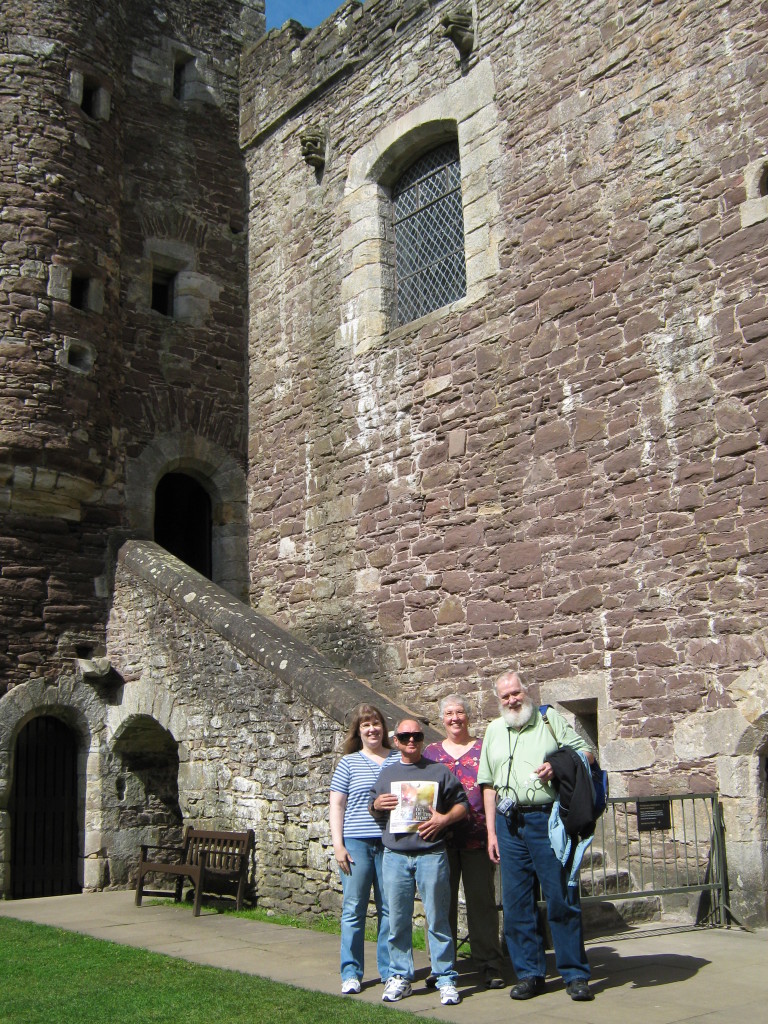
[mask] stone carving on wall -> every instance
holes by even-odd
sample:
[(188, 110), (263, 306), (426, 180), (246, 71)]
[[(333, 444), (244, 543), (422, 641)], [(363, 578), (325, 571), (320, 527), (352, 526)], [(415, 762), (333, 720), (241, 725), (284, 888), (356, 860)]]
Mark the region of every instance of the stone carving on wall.
[(306, 163), (318, 170), (322, 170), (325, 164), (327, 135), (323, 130), (315, 126), (311, 126), (300, 134), (301, 154)]
[(441, 20), (444, 36), (450, 38), (459, 51), (460, 58), (465, 59), (473, 49), (474, 43), (474, 37), (472, 13), (468, 7), (460, 6), (445, 14)]

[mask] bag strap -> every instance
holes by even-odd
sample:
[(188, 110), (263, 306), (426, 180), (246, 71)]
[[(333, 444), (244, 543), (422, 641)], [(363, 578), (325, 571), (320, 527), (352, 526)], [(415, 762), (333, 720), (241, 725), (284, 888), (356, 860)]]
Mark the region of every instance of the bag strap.
[(558, 749), (560, 749), (561, 745), (556, 736), (552, 727), (552, 726), (547, 717), (547, 713), (550, 705), (544, 704), (539, 706), (539, 710), (545, 724), (557, 744)]

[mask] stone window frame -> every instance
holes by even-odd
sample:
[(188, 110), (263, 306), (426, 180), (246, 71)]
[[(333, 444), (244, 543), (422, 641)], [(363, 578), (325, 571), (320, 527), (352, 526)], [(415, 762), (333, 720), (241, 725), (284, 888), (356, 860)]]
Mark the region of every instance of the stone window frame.
[[(222, 287), (210, 277), (199, 273), (197, 269), (197, 253), (194, 246), (177, 238), (150, 237), (144, 242), (145, 272), (142, 276), (141, 286), (138, 295), (131, 291), (131, 296), (156, 316), (174, 320), (194, 326), (202, 326), (210, 315), (210, 303), (218, 299)], [(171, 278), (173, 283), (172, 312), (167, 314), (156, 310), (153, 305), (152, 292), (156, 271)]]
[[(95, 121), (108, 121), (111, 114), (111, 92), (96, 76), (80, 70), (75, 69), (70, 72), (70, 99), (83, 113), (89, 119)], [(88, 99), (87, 108), (85, 104)]]
[(96, 358), (96, 351), (93, 345), (79, 339), (64, 337), (61, 348), (55, 356), (58, 364), (79, 374), (86, 376), (90, 375), (93, 370)]
[(744, 183), (746, 195), (746, 201), (739, 205), (741, 227), (745, 228), (764, 221), (768, 219), (768, 156), (764, 156), (748, 164), (744, 172)]
[[(344, 224), (341, 240), (342, 267), (340, 343), (351, 346), (357, 356), (388, 339), (420, 329), (424, 324), (482, 301), (500, 267), (498, 249), (502, 234), (500, 204), (495, 182), (502, 155), (501, 136), (492, 69), (489, 59), (477, 64), (469, 73), (379, 131), (370, 142), (351, 157), (340, 215)], [(394, 279), (390, 188), (407, 166), (430, 149), (453, 138), (459, 142), (467, 281), (467, 296), (398, 328), (394, 311)]]
[[(146, 252), (149, 262), (149, 283), (147, 302), (150, 311), (167, 318), (177, 319), (179, 314), (180, 282), (183, 273), (190, 271), (194, 265), (195, 254), (192, 246), (176, 240), (166, 239), (151, 239), (146, 242)], [(169, 310), (165, 311), (158, 310), (155, 304), (154, 295), (158, 276), (162, 276), (172, 283)]]
[[(157, 91), (162, 103), (182, 108), (198, 104), (220, 105), (222, 101), (220, 75), (213, 60), (205, 53), (176, 38), (163, 37), (157, 45), (134, 53), (131, 62), (131, 74)], [(180, 95), (175, 95), (175, 81), (178, 68), (183, 65), (185, 69), (184, 80), (180, 85)]]
[(172, 84), (171, 89), (173, 98), (182, 104), (194, 98), (198, 87), (201, 83), (197, 65), (197, 58), (192, 54), (186, 51), (176, 51), (173, 55)]
[[(49, 266), (47, 292), (49, 297), (68, 304), (79, 312), (103, 313), (104, 303), (104, 280), (89, 269), (81, 266), (68, 266), (56, 263)], [(73, 303), (73, 296), (78, 293), (78, 304)]]
[(213, 70), (209, 65), (209, 57), (201, 52), (170, 42), (169, 47), (171, 62), (169, 73), (170, 98), (173, 102), (183, 107), (196, 104), (210, 104), (216, 102), (213, 78)]

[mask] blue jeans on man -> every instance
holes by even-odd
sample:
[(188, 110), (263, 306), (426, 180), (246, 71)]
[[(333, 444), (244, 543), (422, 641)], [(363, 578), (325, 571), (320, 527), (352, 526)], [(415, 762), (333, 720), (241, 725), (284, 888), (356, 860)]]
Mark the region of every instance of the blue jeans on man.
[(411, 854), (394, 852), (385, 848), (383, 863), (383, 877), (389, 903), (389, 976), (411, 981), (414, 977), (412, 945), (413, 916), (416, 887), (419, 893), (427, 920), (428, 940), (432, 972), (438, 988), (455, 983), (457, 976), (454, 966), (454, 944), (450, 924), (450, 887), (448, 858), (444, 848)]
[(545, 810), (520, 813), (511, 823), (504, 815), (497, 813), (496, 822), (501, 868), (504, 932), (511, 960), (519, 982), (528, 978), (544, 978), (546, 974), (545, 949), (537, 914), (535, 881), (537, 877), (546, 903), (558, 971), (566, 984), (577, 979), (588, 979), (591, 973), (584, 946), (582, 919), (577, 888), (567, 886), (567, 873), (553, 852), (548, 835), (548, 814)]
[(351, 874), (340, 873), (343, 891), (341, 922), (341, 981), (353, 978), (360, 981), (363, 977), (365, 927), (370, 894), (372, 886), (378, 921), (377, 965), (380, 978), (385, 981), (390, 977), (388, 944), (389, 928), (389, 915), (382, 874), (384, 848), (380, 839), (344, 838), (345, 846), (354, 862), (351, 866)]

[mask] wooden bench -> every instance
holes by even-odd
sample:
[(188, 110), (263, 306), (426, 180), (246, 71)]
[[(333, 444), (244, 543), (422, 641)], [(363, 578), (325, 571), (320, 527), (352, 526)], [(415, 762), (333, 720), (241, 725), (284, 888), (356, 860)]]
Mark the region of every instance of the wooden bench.
[[(135, 905), (141, 906), (143, 895), (172, 897), (180, 903), (185, 876), (190, 877), (195, 888), (194, 916), (199, 916), (202, 892), (225, 893), (229, 890), (236, 890), (236, 908), (241, 909), (251, 852), (254, 846), (254, 833), (251, 828), (245, 832), (211, 831), (197, 829), (190, 826), (185, 831), (183, 845), (179, 847), (149, 846), (142, 843), (136, 885)], [(151, 873), (177, 876), (174, 892), (162, 892), (145, 888), (144, 878)], [(149, 859), (150, 849), (154, 856), (161, 851), (166, 860)]]

